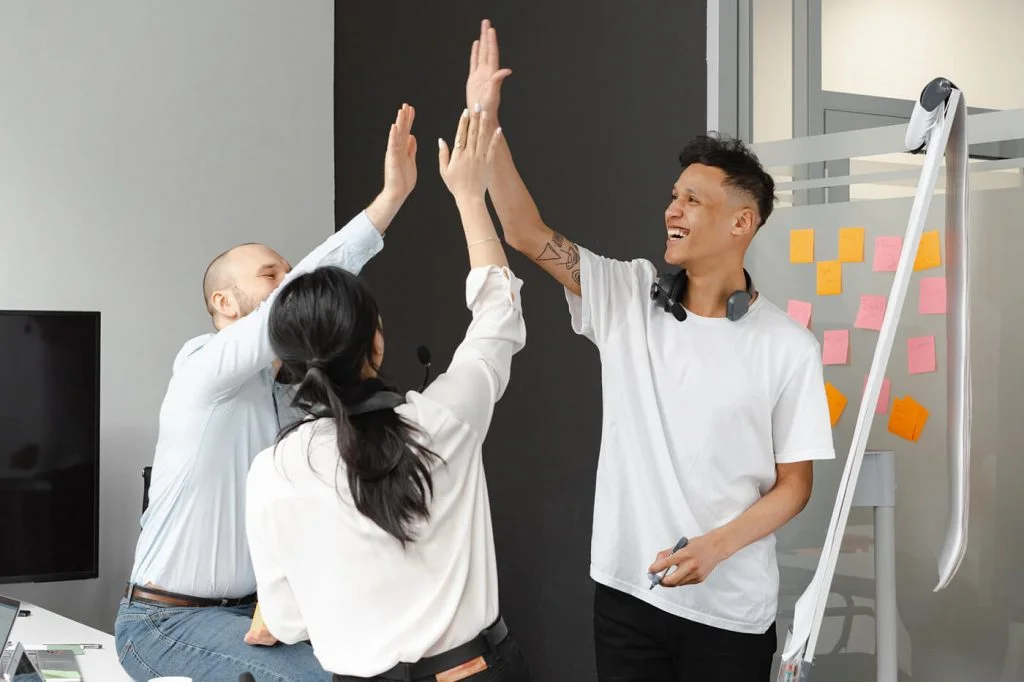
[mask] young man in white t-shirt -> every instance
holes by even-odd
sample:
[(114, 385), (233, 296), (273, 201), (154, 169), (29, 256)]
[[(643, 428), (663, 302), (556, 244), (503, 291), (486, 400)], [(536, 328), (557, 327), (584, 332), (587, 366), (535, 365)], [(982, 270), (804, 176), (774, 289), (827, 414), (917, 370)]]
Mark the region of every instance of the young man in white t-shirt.
[[(818, 341), (812, 334), (756, 291), (744, 268), (745, 251), (773, 208), (775, 183), (742, 143), (701, 135), (680, 153), (681, 170), (665, 213), (665, 262), (686, 274), (661, 279), (655, 265), (645, 260), (619, 261), (596, 255), (546, 226), (518, 173), (503, 135), (489, 191), (509, 245), (529, 257), (565, 287), (573, 328), (599, 347), (602, 364), (603, 421), (593, 521), (591, 575), (597, 584), (593, 619), (599, 680), (726, 680), (736, 682), (768, 680), (776, 644), (778, 571), (773, 533), (801, 511), (811, 495), (813, 460), (835, 458)], [(486, 21), (474, 46), (467, 86), (467, 105), (479, 103), (497, 126), (500, 83), (509, 72), (498, 67), (497, 37)], [(689, 543), (674, 554), (670, 550), (681, 536)], [(653, 589), (650, 574), (668, 573)]]

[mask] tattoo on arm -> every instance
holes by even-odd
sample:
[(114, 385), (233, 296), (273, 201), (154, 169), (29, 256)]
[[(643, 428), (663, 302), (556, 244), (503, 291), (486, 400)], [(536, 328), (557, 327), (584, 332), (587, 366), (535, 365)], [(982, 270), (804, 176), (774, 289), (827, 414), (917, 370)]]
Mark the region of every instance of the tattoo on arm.
[(556, 232), (545, 246), (541, 253), (536, 258), (536, 262), (553, 262), (564, 266), (571, 274), (572, 279), (576, 284), (580, 284), (580, 272), (579, 265), (580, 259), (578, 246), (574, 243), (567, 240), (560, 234)]

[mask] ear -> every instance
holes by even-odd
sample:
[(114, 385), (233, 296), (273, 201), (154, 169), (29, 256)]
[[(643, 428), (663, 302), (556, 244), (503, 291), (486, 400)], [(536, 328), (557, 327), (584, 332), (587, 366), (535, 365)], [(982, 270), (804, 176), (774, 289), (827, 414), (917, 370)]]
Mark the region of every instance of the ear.
[(737, 211), (734, 215), (731, 233), (735, 236), (745, 236), (752, 235), (756, 232), (757, 226), (757, 218), (756, 213), (750, 206), (745, 206)]
[(212, 294), (211, 300), (213, 309), (220, 315), (228, 319), (233, 319), (237, 317), (239, 312), (237, 304), (234, 298), (224, 291), (217, 291)]

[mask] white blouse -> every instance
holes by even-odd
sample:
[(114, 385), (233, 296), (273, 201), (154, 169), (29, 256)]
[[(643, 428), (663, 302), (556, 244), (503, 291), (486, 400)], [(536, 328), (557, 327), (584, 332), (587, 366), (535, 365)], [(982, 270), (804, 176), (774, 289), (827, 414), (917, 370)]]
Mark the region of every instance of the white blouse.
[(403, 549), (400, 543), (356, 510), (343, 468), (340, 464), (332, 420), (310, 421), (289, 434), (279, 445), (257, 455), (248, 475), (246, 520), (249, 546), (258, 586), (258, 597), (268, 630), (280, 641), (289, 644), (309, 639), (322, 666), (332, 673), (371, 677), (401, 662), (413, 662), (472, 640), (499, 615), (497, 574), (489, 503), (482, 459), (482, 447), (496, 403), (508, 384), (512, 356), (525, 345), (525, 329), (519, 293), (523, 283), (507, 269), (489, 266), (471, 269), (466, 282), (466, 302), (472, 313), (472, 321), (447, 370), (420, 393), (411, 390), (396, 411), (425, 434), (424, 444), (442, 459), (432, 468), (433, 486), (429, 520), (415, 526), (416, 540)]

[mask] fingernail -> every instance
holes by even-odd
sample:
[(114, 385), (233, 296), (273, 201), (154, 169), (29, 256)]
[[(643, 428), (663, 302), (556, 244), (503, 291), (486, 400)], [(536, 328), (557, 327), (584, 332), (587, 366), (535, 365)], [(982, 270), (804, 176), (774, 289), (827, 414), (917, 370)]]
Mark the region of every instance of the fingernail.
[(476, 103), (474, 106), (474, 110), (477, 114), (478, 113), (481, 111), (481, 107), (479, 103)]
[(496, 135), (500, 137), (502, 135), (502, 131), (501, 127), (498, 127), (496, 130)]
[(463, 110), (462, 117), (464, 118), (468, 116), (469, 114), (468, 108)]
[(442, 138), (438, 138), (438, 144), (439, 148), (443, 148), (444, 143)]

